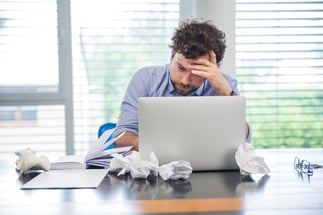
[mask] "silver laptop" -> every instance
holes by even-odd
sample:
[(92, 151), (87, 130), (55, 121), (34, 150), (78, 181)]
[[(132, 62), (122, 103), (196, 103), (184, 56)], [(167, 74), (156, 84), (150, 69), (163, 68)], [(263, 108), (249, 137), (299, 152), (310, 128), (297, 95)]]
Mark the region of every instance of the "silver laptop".
[(216, 170), (234, 170), (238, 169), (234, 156), (239, 144), (245, 142), (245, 98), (241, 96), (214, 96), (210, 97), (145, 97), (139, 99), (139, 151), (143, 159), (147, 159), (150, 153), (154, 152), (158, 159), (161, 165), (172, 161), (183, 160), (190, 161), (193, 171)]

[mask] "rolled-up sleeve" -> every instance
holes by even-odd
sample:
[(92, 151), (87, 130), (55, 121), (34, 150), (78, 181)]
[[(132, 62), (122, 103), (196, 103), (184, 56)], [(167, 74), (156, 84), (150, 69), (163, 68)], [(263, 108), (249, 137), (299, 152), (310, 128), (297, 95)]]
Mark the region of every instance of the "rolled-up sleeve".
[(138, 98), (147, 96), (147, 91), (146, 87), (150, 85), (149, 84), (143, 82), (149, 82), (149, 79), (145, 78), (145, 70), (138, 70), (140, 71), (136, 72), (132, 78), (129, 83), (123, 100), (121, 106), (121, 111), (118, 123), (116, 128), (113, 134), (113, 137), (115, 137), (126, 131), (129, 131), (133, 133), (138, 135)]

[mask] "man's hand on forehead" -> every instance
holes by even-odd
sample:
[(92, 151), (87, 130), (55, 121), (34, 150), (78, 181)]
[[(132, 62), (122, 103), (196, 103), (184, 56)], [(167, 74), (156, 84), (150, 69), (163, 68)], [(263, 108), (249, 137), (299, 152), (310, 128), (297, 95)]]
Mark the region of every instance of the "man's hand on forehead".
[(207, 80), (211, 81), (218, 78), (216, 77), (220, 75), (220, 73), (219, 69), (216, 63), (216, 56), (213, 50), (211, 51), (210, 51), (205, 55), (201, 56), (200, 58), (194, 59), (192, 60), (188, 66), (189, 69), (191, 70), (192, 74), (197, 75), (204, 78), (209, 79)]
[(214, 68), (218, 69), (216, 63), (216, 56), (213, 50), (212, 50), (206, 54), (195, 59), (187, 59), (183, 54), (177, 53), (175, 54), (174, 59), (177, 64), (189, 70), (194, 74), (200, 76), (204, 78), (208, 78), (204, 75), (207, 75), (201, 73), (207, 72), (211, 72)]
[(215, 64), (216, 64), (216, 56), (213, 50), (210, 51), (206, 54), (202, 56), (195, 59), (192, 59), (192, 64), (202, 65), (207, 64), (210, 62), (210, 63)]
[[(188, 67), (192, 70), (193, 74), (197, 74), (198, 75), (194, 70), (198, 70), (204, 72), (215, 67), (217, 68), (216, 61), (216, 57), (214, 51), (210, 51), (209, 53), (202, 56), (196, 59), (192, 59), (189, 64)], [(204, 75), (201, 76), (205, 77)], [(201, 75), (200, 73), (199, 75)]]

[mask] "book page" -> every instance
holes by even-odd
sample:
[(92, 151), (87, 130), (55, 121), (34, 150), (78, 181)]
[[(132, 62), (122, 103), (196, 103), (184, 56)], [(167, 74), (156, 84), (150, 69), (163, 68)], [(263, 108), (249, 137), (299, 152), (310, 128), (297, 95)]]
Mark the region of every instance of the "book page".
[(121, 137), (124, 133), (123, 133), (116, 137), (111, 139), (107, 142), (104, 142), (113, 134), (111, 133), (115, 130), (114, 129), (110, 129), (110, 130), (105, 131), (95, 144), (91, 147), (88, 153), (85, 157), (85, 162), (90, 161), (88, 160), (93, 160), (98, 157), (101, 157), (102, 153), (105, 155), (110, 154), (123, 152), (124, 151), (129, 149), (122, 147), (112, 148), (114, 149), (103, 150), (105, 149), (110, 145), (114, 143), (117, 139)]
[(115, 129), (110, 129), (106, 131), (99, 137), (99, 138), (96, 143), (92, 144), (89, 150), (87, 155), (85, 156), (85, 160), (88, 160), (95, 157), (99, 154), (106, 148), (116, 140), (116, 138), (114, 138), (110, 140), (107, 142), (106, 141), (112, 134), (114, 130)]

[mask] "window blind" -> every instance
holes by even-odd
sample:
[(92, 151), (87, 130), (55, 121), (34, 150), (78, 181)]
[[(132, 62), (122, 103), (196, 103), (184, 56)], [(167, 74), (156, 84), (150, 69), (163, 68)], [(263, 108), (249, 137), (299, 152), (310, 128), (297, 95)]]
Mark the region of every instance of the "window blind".
[[(58, 102), (59, 82), (58, 58), (57, 15), (56, 0), (50, 0), (32, 1), (24, 0), (18, 0), (14, 1), (0, 1), (0, 103), (0, 158), (15, 158), (14, 152), (28, 147), (34, 150), (49, 156), (65, 153), (65, 107), (63, 102)], [(52, 99), (54, 94), (55, 100)]]
[[(106, 122), (116, 122), (118, 117), (120, 105), (127, 85), (133, 73), (141, 67), (151, 65), (162, 65), (169, 62), (170, 56), (170, 50), (168, 46), (174, 27), (178, 25), (179, 15), (179, 0), (159, 0), (155, 1), (143, 0), (125, 0), (117, 1), (95, 0), (74, 0), (66, 1), (50, 0), (32, 1), (28, 0), (0, 1), (0, 72), (1, 76), (0, 85), (0, 158), (14, 158), (14, 151), (29, 147), (40, 154), (56, 157), (65, 154), (68, 146), (72, 144), (75, 154), (82, 154), (86, 153), (90, 145), (96, 141), (99, 126)], [(58, 82), (65, 73), (71, 73), (73, 81), (73, 98), (65, 97), (68, 81)], [(72, 70), (66, 69), (62, 73), (60, 68), (69, 68), (63, 63), (68, 63), (65, 56), (71, 44), (72, 51)], [(62, 97), (49, 98), (46, 93), (60, 93)], [(73, 116), (73, 126), (69, 125), (65, 119)], [(69, 142), (67, 137), (70, 131), (73, 135), (74, 142)], [(21, 100), (7, 100), (13, 96), (20, 96)], [(67, 105), (71, 102), (73, 106), (72, 112), (68, 110)], [(66, 37), (66, 30), (71, 31), (71, 38)], [(66, 29), (70, 21), (71, 29)], [(34, 94), (41, 97), (35, 99)]]
[(156, 1), (142, 0), (135, 1), (131, 0), (112, 1), (100, 0), (71, 0), (72, 20), (73, 68), (74, 92), (75, 146), (76, 152), (81, 152), (96, 140), (99, 126), (106, 122), (117, 122), (121, 103), (128, 83), (132, 75), (141, 67), (152, 65), (163, 65), (169, 62), (170, 56), (170, 49), (168, 46), (174, 29), (177, 25), (179, 20), (179, 0), (160, 0)]
[(236, 0), (236, 54), (237, 76), (240, 83), (241, 91), (247, 98), (247, 117), (253, 128), (253, 145), (258, 148), (323, 148), (323, 1), (314, 0)]

